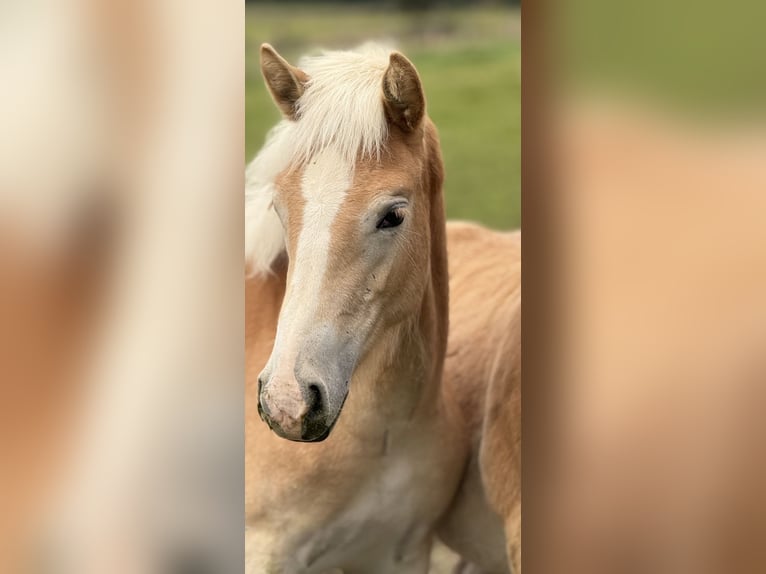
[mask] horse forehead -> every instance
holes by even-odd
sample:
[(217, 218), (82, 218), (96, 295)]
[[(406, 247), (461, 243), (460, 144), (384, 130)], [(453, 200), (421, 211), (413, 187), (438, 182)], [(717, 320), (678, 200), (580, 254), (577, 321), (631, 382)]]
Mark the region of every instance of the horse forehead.
[(330, 149), (326, 149), (312, 157), (307, 161), (297, 166), (290, 166), (280, 173), (275, 180), (275, 191), (282, 198), (286, 200), (293, 200), (298, 196), (307, 201), (325, 198), (331, 199), (335, 195), (346, 193), (353, 183), (353, 166), (336, 152)]
[(418, 172), (419, 158), (411, 153), (394, 153), (403, 151), (398, 145), (391, 145), (380, 158), (360, 158), (352, 165), (339, 154), (330, 150), (325, 150), (300, 166), (288, 168), (276, 178), (276, 188), (281, 200), (288, 208), (305, 209), (327, 206), (335, 210), (341, 207), (352, 209), (357, 208), (373, 200), (382, 193), (411, 186), (413, 175)]
[(354, 166), (337, 151), (331, 148), (327, 148), (318, 153), (304, 166), (301, 181), (302, 194), (308, 203), (336, 203), (342, 201), (353, 182)]

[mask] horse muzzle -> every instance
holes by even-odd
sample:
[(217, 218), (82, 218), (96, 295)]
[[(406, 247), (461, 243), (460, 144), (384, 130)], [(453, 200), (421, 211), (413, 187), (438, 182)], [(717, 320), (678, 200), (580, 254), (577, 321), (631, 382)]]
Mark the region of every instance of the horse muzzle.
[[(268, 381), (258, 378), (258, 411), (261, 418), (275, 434), (288, 440), (299, 442), (320, 442), (328, 437), (339, 417), (340, 408), (334, 410), (332, 394), (324, 383), (317, 382), (283, 381), (273, 378)], [(341, 407), (345, 399), (345, 395), (341, 402)]]

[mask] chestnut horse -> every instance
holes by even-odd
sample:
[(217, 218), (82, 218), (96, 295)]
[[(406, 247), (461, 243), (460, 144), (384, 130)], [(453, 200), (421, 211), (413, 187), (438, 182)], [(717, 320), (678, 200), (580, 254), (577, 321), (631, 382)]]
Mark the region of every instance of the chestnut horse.
[[(443, 371), (448, 332), (448, 302), (447, 235), (442, 194), (443, 166), (435, 127), (426, 114), (424, 93), (415, 67), (401, 54), (370, 45), (355, 52), (327, 52), (292, 67), (267, 44), (261, 47), (261, 68), (272, 97), (284, 116), (248, 169), (246, 216), (247, 255), (251, 275), (246, 288), (246, 533), (247, 571), (254, 573), (427, 573), (433, 535), (442, 520), (449, 544), (463, 553), (457, 518), (469, 505), (459, 503), (464, 498), (485, 497), (482, 482), (470, 480), (473, 422), (484, 418)], [(485, 521), (497, 534), (486, 539), (500, 549), (463, 554), (482, 569), (496, 554), (506, 570), (502, 523), (486, 505), (470, 510), (490, 515), (489, 521), (473, 515), (462, 527)], [(513, 257), (514, 237), (471, 228), (478, 235)], [(465, 390), (473, 396), (485, 394), (494, 371), (507, 371), (500, 367), (476, 373), (476, 383)], [(481, 365), (487, 357), (482, 355), (464, 364)], [(481, 456), (492, 468), (491, 457)]]

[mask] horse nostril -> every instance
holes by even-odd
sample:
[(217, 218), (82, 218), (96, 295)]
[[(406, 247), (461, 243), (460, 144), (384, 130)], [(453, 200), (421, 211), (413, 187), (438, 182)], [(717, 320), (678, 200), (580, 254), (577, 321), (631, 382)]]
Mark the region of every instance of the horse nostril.
[(309, 408), (306, 418), (315, 419), (323, 414), (323, 400), (321, 390), (317, 384), (308, 384), (308, 394), (307, 401)]
[(302, 439), (308, 441), (314, 441), (321, 437), (326, 436), (327, 427), (326, 401), (323, 395), (323, 389), (319, 384), (311, 383), (306, 388), (305, 400), (308, 407), (308, 410), (303, 419), (302, 426)]

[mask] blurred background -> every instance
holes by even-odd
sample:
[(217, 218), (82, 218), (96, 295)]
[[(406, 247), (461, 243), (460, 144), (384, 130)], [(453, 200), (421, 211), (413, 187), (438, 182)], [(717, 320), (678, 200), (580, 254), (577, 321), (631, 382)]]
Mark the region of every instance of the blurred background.
[(449, 218), (475, 220), (497, 229), (519, 228), (521, 219), (520, 171), (521, 149), (521, 32), (519, 3), (515, 1), (476, 2), (427, 0), (385, 2), (344, 1), (286, 2), (248, 1), (246, 7), (246, 157), (251, 160), (263, 143), (265, 134), (281, 119), (263, 83), (259, 67), (258, 50), (261, 43), (269, 42), (293, 65), (304, 54), (319, 49), (349, 49), (369, 40), (390, 41), (414, 63), (422, 78), (428, 103), (428, 112), (439, 130), (447, 173), (445, 187), (447, 214)]

